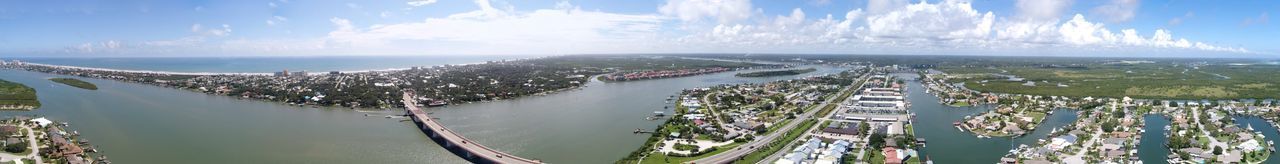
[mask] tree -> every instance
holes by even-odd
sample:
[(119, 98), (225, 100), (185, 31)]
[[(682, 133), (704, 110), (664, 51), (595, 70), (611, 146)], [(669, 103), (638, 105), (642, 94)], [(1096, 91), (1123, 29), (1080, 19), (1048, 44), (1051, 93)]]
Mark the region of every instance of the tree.
[(1219, 146), (1214, 146), (1213, 154), (1217, 155), (1221, 155), (1223, 151), (1221, 147)]
[(1119, 124), (1114, 121), (1107, 121), (1102, 124), (1101, 123), (1101, 128), (1106, 132), (1113, 132)]
[(15, 143), (7, 145), (6, 145), (4, 150), (7, 152), (12, 153), (19, 153), (27, 151), (28, 147), (28, 146), (27, 142), (18, 142), (20, 143)]
[(884, 144), (884, 138), (887, 137), (883, 134), (877, 133), (872, 133), (869, 139), (869, 145), (873, 148), (881, 148)]

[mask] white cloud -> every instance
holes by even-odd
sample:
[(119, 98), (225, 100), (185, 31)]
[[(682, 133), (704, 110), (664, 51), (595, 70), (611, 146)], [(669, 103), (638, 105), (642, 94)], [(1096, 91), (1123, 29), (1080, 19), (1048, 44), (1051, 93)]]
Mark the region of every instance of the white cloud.
[(867, 3), (867, 13), (878, 14), (889, 12), (895, 10), (904, 6), (908, 4), (908, 0), (869, 0)]
[(1114, 22), (1126, 22), (1132, 20), (1135, 16), (1135, 14), (1138, 9), (1140, 5), (1140, 0), (1110, 0), (1108, 3), (1094, 8), (1092, 10), (1093, 13), (1098, 15), (1105, 16), (1109, 21)]
[(436, 3), (439, 0), (414, 0), (416, 1), (411, 1), (407, 2), (407, 4), (414, 7), (418, 7)]
[(1220, 51), (1246, 53), (1250, 51), (1241, 48), (1221, 47), (1174, 37), (1168, 30), (1159, 29), (1149, 37), (1141, 36), (1136, 29), (1126, 29), (1116, 34), (1102, 23), (1087, 21), (1083, 15), (1077, 14), (1064, 22), (1055, 18), (1030, 15), (1020, 17), (1033, 19), (997, 19), (994, 13), (977, 11), (966, 1), (949, 0), (931, 4), (926, 2), (905, 5), (895, 8), (881, 9), (880, 13), (864, 12), (860, 9), (850, 10), (842, 21), (829, 16), (820, 19), (796, 20), (797, 15), (805, 15), (798, 9), (787, 15), (780, 15), (763, 23), (752, 25), (721, 24), (705, 31), (696, 31), (691, 35), (678, 39), (684, 45), (703, 45), (719, 51), (773, 52), (788, 53), (812, 49), (831, 50), (827, 52), (894, 53), (929, 53), (950, 54), (963, 53), (986, 54), (1022, 54), (1030, 51), (1091, 52), (1168, 49), (1200, 51)]
[(667, 0), (658, 10), (662, 15), (674, 16), (685, 21), (699, 21), (708, 17), (713, 18), (721, 23), (727, 23), (747, 19), (753, 14), (752, 3), (748, 0)]
[(1168, 21), (1167, 25), (1170, 26), (1174, 26), (1181, 25), (1185, 20), (1186, 19), (1190, 19), (1188, 18), (1194, 17), (1195, 13), (1193, 12), (1187, 12), (1184, 16), (1176, 17), (1173, 18)]
[[(1109, 27), (1103, 23), (1089, 20), (1082, 14), (1073, 14), (1062, 19), (1055, 15), (1064, 11), (1037, 11), (1042, 10), (1065, 10), (1070, 3), (1029, 0), (1018, 1), (1016, 12), (1002, 17), (993, 12), (977, 10), (966, 0), (908, 3), (904, 0), (874, 0), (865, 7), (834, 14), (812, 13), (798, 7), (777, 15), (765, 15), (745, 0), (671, 0), (661, 5), (654, 14), (623, 14), (581, 9), (567, 1), (560, 1), (550, 9), (520, 10), (508, 6), (496, 7), (487, 0), (475, 0), (476, 10), (402, 23), (362, 25), (366, 20), (350, 20), (339, 16), (328, 19), (335, 29), (322, 36), (295, 38), (230, 38), (230, 25), (215, 26), (191, 25), (192, 35), (170, 40), (148, 41), (132, 44), (117, 41), (93, 42), (66, 47), (66, 51), (85, 52), (162, 52), (181, 53), (204, 52), (248, 54), (348, 54), (353, 55), (376, 54), (572, 54), (595, 53), (680, 53), (703, 52), (732, 53), (740, 52), (781, 53), (938, 54), (1023, 55), (1061, 54), (1065, 55), (1155, 52), (1162, 55), (1168, 52), (1199, 52), (1203, 51), (1251, 53), (1246, 49), (1219, 46), (1177, 37), (1170, 30), (1152, 29), (1145, 33), (1140, 30)], [(285, 23), (290, 19), (280, 16), (265, 19), (270, 26)], [(1264, 14), (1248, 20), (1247, 24), (1263, 23), (1268, 16)], [(386, 17), (391, 14), (384, 12), (378, 16)]]
[(390, 18), (392, 15), (392, 13), (388, 11), (383, 11), (379, 13), (379, 17), (384, 18)]
[(345, 5), (349, 8), (353, 9), (357, 9), (361, 8), (361, 6), (357, 4), (353, 3), (346, 3)]
[(1015, 3), (1015, 8), (1017, 12), (1017, 16), (1027, 19), (1038, 20), (1058, 20), (1062, 15), (1072, 4), (1074, 0), (1017, 0)]
[(218, 36), (226, 36), (230, 35), (232, 30), (231, 31), (230, 25), (226, 24), (222, 24), (221, 28), (215, 28), (207, 29), (200, 24), (193, 24), (191, 28), (190, 27), (191, 32), (203, 35)]
[(594, 11), (585, 11), (574, 8), (565, 10), (549, 9), (534, 10), (528, 13), (511, 13), (494, 9), (485, 2), (477, 2), (481, 10), (456, 14), (443, 18), (429, 18), (421, 22), (355, 27), (350, 20), (334, 17), (330, 21), (338, 28), (328, 34), (327, 40), (331, 47), (346, 48), (377, 49), (386, 53), (400, 53), (421, 52), (425, 50), (447, 50), (460, 53), (506, 53), (528, 50), (527, 52), (588, 51), (595, 49), (610, 49), (620, 47), (632, 47), (638, 44), (653, 40), (656, 36), (661, 18), (655, 15), (637, 15), (617, 14)]
[(268, 2), (268, 6), (271, 8), (275, 8), (279, 6), (274, 2)]
[(1268, 12), (1264, 12), (1259, 16), (1257, 17), (1247, 18), (1240, 24), (1243, 26), (1247, 26), (1259, 24), (1264, 24), (1268, 23), (1269, 19), (1269, 14)]
[(869, 35), (882, 38), (911, 38), (931, 40), (976, 39), (980, 39), (989, 36), (994, 22), (994, 15), (990, 12), (983, 13), (973, 10), (969, 2), (947, 1), (934, 4), (922, 3), (908, 5), (898, 10), (876, 15), (870, 15), (866, 19)]

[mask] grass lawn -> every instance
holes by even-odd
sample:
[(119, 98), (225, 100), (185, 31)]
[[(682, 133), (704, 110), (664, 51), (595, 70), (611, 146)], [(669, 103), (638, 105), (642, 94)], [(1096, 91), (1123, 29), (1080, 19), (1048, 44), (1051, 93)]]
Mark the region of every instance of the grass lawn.
[(1026, 115), (1033, 118), (1033, 122), (1039, 122), (1045, 118), (1047, 114), (1042, 112), (1027, 112)]
[(950, 106), (959, 107), (967, 107), (972, 105), (967, 102), (968, 101), (959, 101), (949, 104)]
[(682, 163), (721, 153), (725, 151), (737, 148), (737, 146), (744, 144), (742, 143), (733, 143), (719, 147), (718, 146), (716, 150), (711, 152), (694, 157), (671, 157), (664, 154), (658, 153), (653, 153), (648, 156), (641, 161), (642, 164), (654, 164), (677, 163)]
[(883, 164), (885, 160), (886, 157), (882, 154), (880, 150), (867, 150), (866, 153), (867, 156), (864, 157), (864, 159), (869, 159), (868, 163), (875, 164)]

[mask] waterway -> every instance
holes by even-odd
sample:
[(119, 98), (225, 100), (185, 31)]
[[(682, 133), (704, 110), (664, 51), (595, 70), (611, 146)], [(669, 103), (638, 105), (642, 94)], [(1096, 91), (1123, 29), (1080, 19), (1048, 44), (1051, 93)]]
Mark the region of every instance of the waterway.
[[(1236, 123), (1242, 128), (1246, 128), (1251, 125), (1255, 131), (1261, 132), (1263, 134), (1266, 141), (1270, 141), (1280, 143), (1277, 139), (1280, 135), (1280, 131), (1274, 126), (1261, 117), (1251, 116), (1235, 116), (1234, 118)], [(1268, 163), (1280, 163), (1280, 151), (1271, 153), (1266, 161)], [(1279, 150), (1280, 150), (1280, 146), (1274, 145), (1269, 145)]]
[[(50, 82), (48, 78), (67, 76), (12, 70), (0, 70), (0, 79), (22, 83), (35, 88), (44, 106), (34, 111), (0, 111), (0, 115), (37, 115), (60, 121), (72, 122), (69, 130), (78, 131), (114, 162), (131, 163), (466, 163), (432, 142), (407, 122), (381, 116), (402, 113), (397, 110), (368, 112), (337, 108), (322, 108), (288, 106), (277, 103), (210, 95), (168, 88), (107, 80), (81, 78), (98, 85), (99, 91), (85, 90)], [(651, 129), (662, 122), (643, 119), (656, 110), (664, 110), (665, 99), (683, 89), (723, 84), (758, 83), (835, 73), (846, 69), (826, 66), (817, 66), (818, 71), (799, 75), (756, 78), (744, 78), (732, 76), (739, 71), (688, 77), (615, 83), (591, 82), (585, 88), (547, 95), (427, 109), (445, 125), (479, 143), (520, 156), (555, 163), (610, 163), (625, 156), (643, 143), (647, 135), (634, 135), (631, 131), (638, 128)]]
[[(927, 146), (920, 151), (921, 155), (927, 157), (936, 162), (949, 163), (997, 163), (1001, 157), (1017, 146), (1022, 144), (1033, 145), (1037, 140), (1047, 138), (1052, 129), (1061, 127), (1074, 122), (1078, 116), (1075, 110), (1065, 109), (1054, 109), (1054, 114), (1049, 116), (1029, 134), (1021, 137), (1011, 138), (1007, 137), (985, 138), (979, 138), (971, 133), (958, 130), (953, 126), (953, 122), (961, 121), (966, 116), (975, 115), (993, 109), (993, 106), (984, 105), (967, 107), (954, 107), (941, 104), (938, 98), (924, 91), (925, 87), (919, 80), (907, 80), (908, 86), (908, 99), (911, 103), (910, 109), (916, 116), (913, 125), (917, 137), (923, 137), (928, 141)], [(894, 74), (899, 77), (910, 79), (915, 79), (919, 75), (913, 74)]]
[(1170, 121), (1167, 116), (1159, 114), (1148, 114), (1143, 117), (1144, 126), (1142, 136), (1138, 146), (1138, 155), (1140, 160), (1145, 164), (1168, 164), (1167, 157), (1170, 153), (1167, 144), (1168, 131), (1164, 128), (1170, 124)]

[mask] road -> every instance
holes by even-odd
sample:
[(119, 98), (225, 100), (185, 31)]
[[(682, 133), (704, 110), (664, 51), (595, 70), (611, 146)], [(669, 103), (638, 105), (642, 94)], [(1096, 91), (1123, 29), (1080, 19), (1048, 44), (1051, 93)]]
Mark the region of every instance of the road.
[[(814, 118), (812, 116), (817, 112), (829, 105), (839, 97), (838, 94), (850, 91), (849, 89), (854, 87), (847, 87), (842, 91), (837, 93), (837, 95), (830, 98), (811, 110), (806, 112), (799, 116), (797, 116), (798, 119), (792, 121), (780, 128), (764, 136), (757, 137), (753, 140), (734, 149), (690, 162), (691, 163), (731, 163), (750, 153), (761, 150), (760, 148), (779, 138), (784, 134), (802, 123)], [(868, 76), (864, 74), (861, 79), (865, 80)]]
[[(773, 153), (767, 157), (762, 160), (756, 163), (772, 163), (772, 161), (775, 161), (780, 158), (789, 152), (787, 150), (778, 151)], [(811, 129), (807, 129), (803, 135), (796, 138), (798, 139), (790, 142), (804, 142), (799, 139), (804, 138), (812, 135), (810, 132), (822, 127), (817, 126), (813, 126), (809, 128)], [(858, 87), (850, 87), (855, 88), (854, 91), (861, 90), (863, 85), (870, 78), (864, 78), (862, 82), (853, 84)], [(832, 117), (835, 114), (839, 112), (834, 109), (832, 111), (821, 117), (819, 119)], [(837, 100), (837, 102), (844, 102), (848, 100), (848, 98), (841, 100)], [(831, 98), (832, 99), (840, 97), (837, 95)], [(843, 94), (846, 91), (843, 91), (838, 94)], [(814, 108), (819, 110), (822, 108)]]

